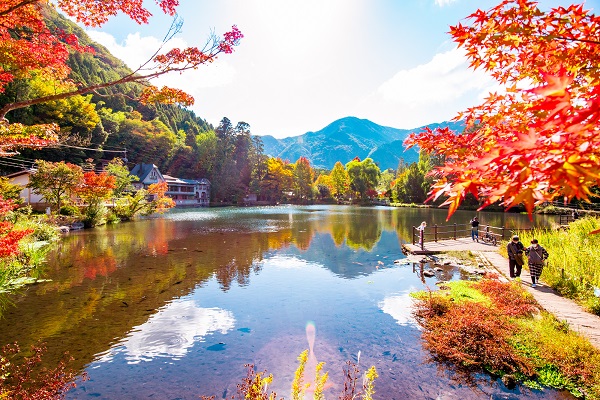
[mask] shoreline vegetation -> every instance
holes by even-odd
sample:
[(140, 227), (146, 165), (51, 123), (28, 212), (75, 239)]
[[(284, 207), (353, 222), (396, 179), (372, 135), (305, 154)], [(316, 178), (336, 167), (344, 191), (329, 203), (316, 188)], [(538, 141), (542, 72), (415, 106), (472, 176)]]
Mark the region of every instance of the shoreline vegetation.
[(478, 281), (458, 281), (445, 284), (437, 292), (425, 291), (413, 293), (415, 300), (414, 317), (423, 330), (422, 337), (424, 348), (430, 353), (431, 361), (436, 362), (460, 383), (477, 384), (477, 374), (484, 373), (501, 380), (508, 389), (513, 389), (518, 382), (532, 389), (541, 390), (545, 387), (568, 391), (578, 398), (600, 399), (600, 352), (586, 339), (542, 309), (533, 298), (517, 282), (503, 283), (491, 274)]

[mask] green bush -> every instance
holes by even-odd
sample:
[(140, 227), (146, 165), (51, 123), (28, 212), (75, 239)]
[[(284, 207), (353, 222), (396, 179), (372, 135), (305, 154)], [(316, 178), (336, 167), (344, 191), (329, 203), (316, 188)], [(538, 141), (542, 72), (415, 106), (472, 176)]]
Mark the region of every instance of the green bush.
[(75, 216), (80, 214), (79, 210), (76, 206), (70, 205), (65, 205), (60, 208), (59, 213), (60, 215), (71, 216)]

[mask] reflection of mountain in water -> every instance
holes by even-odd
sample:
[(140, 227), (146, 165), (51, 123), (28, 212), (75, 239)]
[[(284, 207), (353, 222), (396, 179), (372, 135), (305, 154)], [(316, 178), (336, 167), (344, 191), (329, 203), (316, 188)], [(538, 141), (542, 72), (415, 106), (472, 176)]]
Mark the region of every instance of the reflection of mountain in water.
[(371, 274), (378, 268), (384, 268), (393, 267), (393, 261), (399, 258), (403, 258), (396, 234), (395, 232), (382, 232), (379, 240), (375, 242), (370, 252), (360, 249), (354, 249), (345, 244), (343, 244), (334, 251), (331, 249), (336, 247), (334, 241), (330, 234), (318, 233), (313, 237), (310, 247), (305, 250), (301, 250), (296, 247), (292, 247), (279, 251), (278, 254), (292, 255), (310, 262), (314, 262), (328, 269), (335, 274), (343, 278), (350, 279)]

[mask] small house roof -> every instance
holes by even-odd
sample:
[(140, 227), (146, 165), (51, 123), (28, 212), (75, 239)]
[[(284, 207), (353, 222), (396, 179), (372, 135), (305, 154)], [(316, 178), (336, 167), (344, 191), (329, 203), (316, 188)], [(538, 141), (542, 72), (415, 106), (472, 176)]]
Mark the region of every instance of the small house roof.
[(139, 164), (136, 164), (130, 173), (137, 176), (141, 180), (139, 181), (144, 181), (153, 169), (156, 169), (159, 174), (164, 178), (164, 177), (159, 171), (157, 166), (153, 164), (148, 164), (143, 163)]

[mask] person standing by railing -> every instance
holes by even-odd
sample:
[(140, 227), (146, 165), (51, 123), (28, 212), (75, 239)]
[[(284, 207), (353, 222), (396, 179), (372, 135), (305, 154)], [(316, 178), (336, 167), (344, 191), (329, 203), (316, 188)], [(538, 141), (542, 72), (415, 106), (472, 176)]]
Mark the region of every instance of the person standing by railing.
[(419, 245), (423, 250), (424, 242), (424, 232), (427, 225), (427, 224), (424, 220), (417, 229), (419, 232), (418, 231), (419, 237)]
[(479, 233), (478, 229), (479, 225), (479, 221), (477, 216), (475, 216), (470, 222), (472, 228), (471, 231), (472, 240), (474, 241), (479, 239)]

